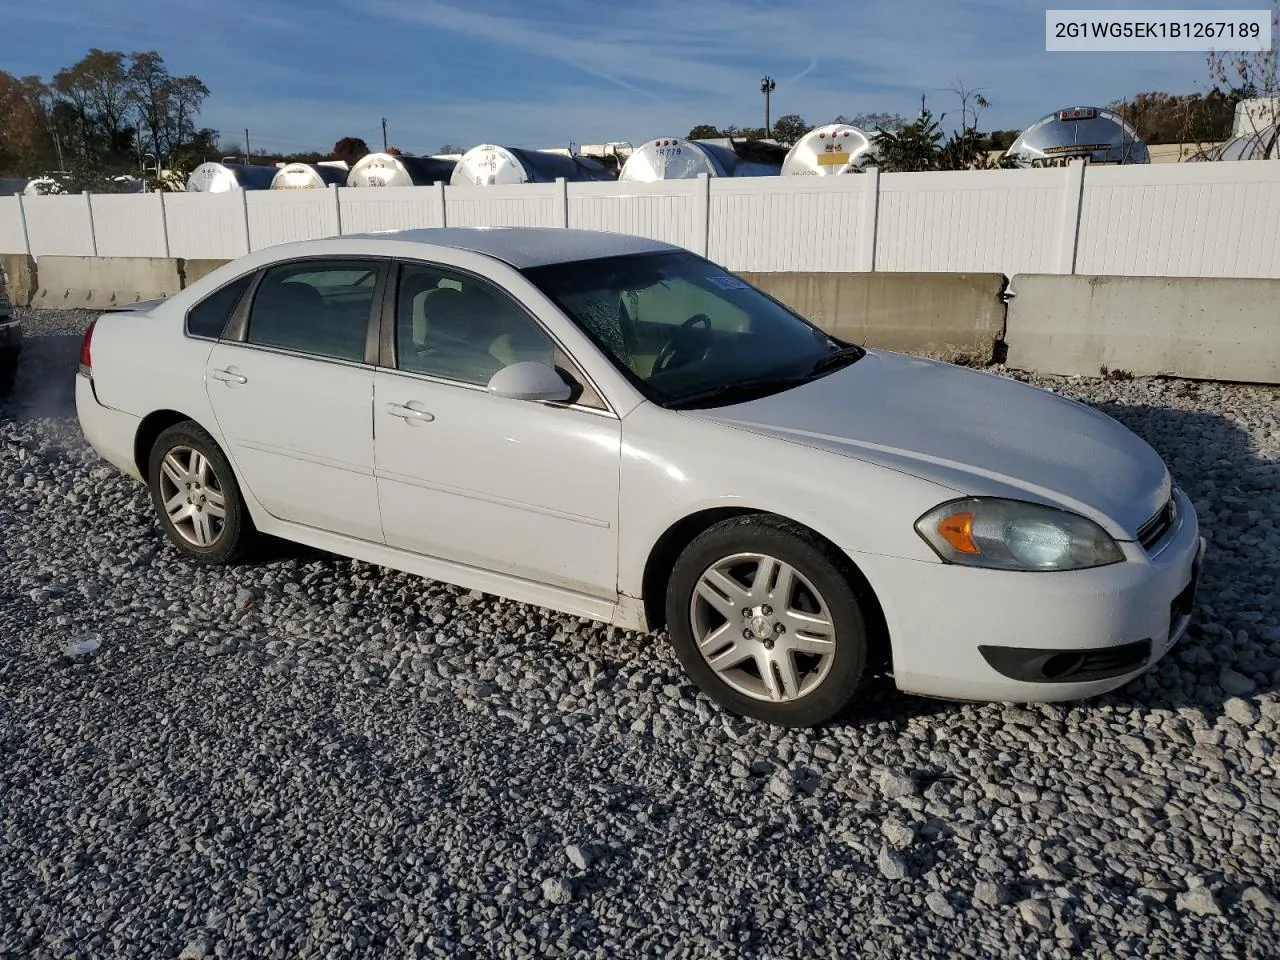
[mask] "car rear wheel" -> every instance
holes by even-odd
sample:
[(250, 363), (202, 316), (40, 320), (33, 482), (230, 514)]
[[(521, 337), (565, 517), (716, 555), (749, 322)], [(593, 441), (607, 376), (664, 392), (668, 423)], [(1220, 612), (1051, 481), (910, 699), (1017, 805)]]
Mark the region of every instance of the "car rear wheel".
[(833, 719), (849, 704), (862, 678), (867, 660), (866, 628), (862, 610), (838, 551), (802, 527), (777, 518), (750, 516), (727, 520), (708, 529), (685, 549), (673, 568), (666, 599), (667, 626), (676, 653), (689, 677), (707, 694), (733, 712), (783, 726), (815, 726)]
[(187, 421), (169, 427), (161, 432), (151, 450), (148, 473), (151, 496), (161, 526), (171, 543), (190, 560), (212, 565), (224, 565), (243, 558), (252, 545), (256, 532), (227, 459), (210, 435), (195, 423)]

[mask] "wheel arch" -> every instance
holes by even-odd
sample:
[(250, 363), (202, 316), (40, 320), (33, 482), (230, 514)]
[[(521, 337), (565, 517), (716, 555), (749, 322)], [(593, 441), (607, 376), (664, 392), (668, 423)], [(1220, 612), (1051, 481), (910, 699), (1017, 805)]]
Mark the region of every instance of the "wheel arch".
[(807, 524), (768, 510), (746, 507), (716, 507), (702, 510), (681, 518), (665, 530), (652, 547), (646, 560), (642, 580), (642, 602), (647, 625), (653, 631), (666, 626), (665, 599), (672, 569), (681, 552), (700, 534), (724, 520), (755, 516), (781, 520), (800, 529), (832, 547), (841, 560), (843, 574), (849, 582), (862, 606), (867, 628), (868, 652), (868, 669), (892, 668), (892, 651), (886, 618), (881, 602), (867, 578), (851, 557), (828, 537)]
[[(190, 422), (210, 432), (195, 418), (175, 410), (165, 409), (152, 412), (142, 419), (135, 434), (133, 454), (135, 463), (144, 483), (150, 483), (149, 471), (150, 453), (157, 439), (164, 430), (178, 423)], [(217, 443), (217, 437), (211, 434)]]

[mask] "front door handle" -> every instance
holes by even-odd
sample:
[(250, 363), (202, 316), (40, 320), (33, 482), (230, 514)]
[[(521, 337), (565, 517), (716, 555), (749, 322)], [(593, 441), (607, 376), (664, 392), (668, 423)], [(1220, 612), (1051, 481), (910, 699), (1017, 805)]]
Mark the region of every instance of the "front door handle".
[(417, 421), (422, 422), (429, 422), (434, 420), (434, 415), (414, 405), (417, 401), (411, 401), (410, 404), (403, 405), (392, 403), (386, 404), (386, 411), (391, 415), (405, 420), (409, 422)]
[(222, 382), (243, 384), (247, 383), (247, 378), (237, 372), (233, 369), (213, 369), (212, 374), (213, 378)]

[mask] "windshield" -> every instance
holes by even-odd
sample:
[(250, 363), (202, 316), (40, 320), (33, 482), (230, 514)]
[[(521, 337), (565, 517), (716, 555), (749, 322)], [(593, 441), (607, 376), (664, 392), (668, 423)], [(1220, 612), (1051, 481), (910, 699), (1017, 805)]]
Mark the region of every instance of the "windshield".
[[(742, 400), (744, 392), (764, 393), (789, 387), (835, 368), (818, 362), (848, 346), (812, 325), (743, 280), (698, 255), (683, 252), (602, 258), (526, 269), (525, 275), (605, 350), (615, 363), (652, 401), (675, 407), (684, 403)], [(855, 360), (861, 351), (850, 350), (846, 361)]]

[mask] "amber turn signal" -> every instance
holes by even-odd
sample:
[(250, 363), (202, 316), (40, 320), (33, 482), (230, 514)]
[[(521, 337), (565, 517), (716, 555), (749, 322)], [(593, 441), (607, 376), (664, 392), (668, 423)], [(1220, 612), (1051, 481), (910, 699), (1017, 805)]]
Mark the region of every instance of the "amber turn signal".
[(953, 548), (962, 553), (969, 554), (978, 554), (982, 552), (972, 538), (972, 524), (975, 515), (971, 512), (958, 512), (944, 517), (937, 525), (938, 532)]

